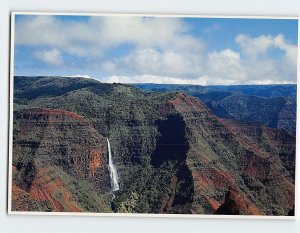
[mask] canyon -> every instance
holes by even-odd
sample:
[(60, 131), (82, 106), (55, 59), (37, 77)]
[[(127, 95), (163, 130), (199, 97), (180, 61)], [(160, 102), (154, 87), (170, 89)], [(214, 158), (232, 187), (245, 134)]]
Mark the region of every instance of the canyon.
[[(13, 146), (12, 151), (12, 210), (17, 211), (123, 213), (197, 214), (246, 215), (287, 215), (294, 209), (295, 189), (295, 141), (293, 119), (287, 123), (268, 125), (270, 123), (246, 121), (248, 116), (239, 121), (236, 117), (223, 117), (216, 113), (208, 102), (183, 91), (144, 91), (132, 85), (101, 83), (92, 79), (64, 77), (29, 77), (15, 76), (14, 81)], [(112, 191), (109, 163), (110, 155), (118, 174), (118, 187)], [(293, 115), (293, 111), (286, 106), (283, 110)], [(112, 149), (109, 153), (108, 141)], [(227, 112), (233, 111), (228, 107)]]

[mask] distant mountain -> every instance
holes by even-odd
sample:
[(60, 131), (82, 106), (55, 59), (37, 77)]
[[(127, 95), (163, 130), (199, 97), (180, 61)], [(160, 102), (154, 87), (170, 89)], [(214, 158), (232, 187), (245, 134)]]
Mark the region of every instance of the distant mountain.
[(224, 86), (220, 85), (214, 85), (207, 87), (212, 90), (230, 91), (234, 91), (239, 92), (246, 95), (252, 95), (264, 97), (281, 97), (296, 98), (297, 92), (297, 85), (295, 84), (278, 84), (274, 85), (228, 85)]
[[(130, 85), (101, 83), (97, 81), (77, 78), (41, 77), (14, 77), (15, 90), (14, 101), (13, 168), (12, 210), (45, 211), (148, 213), (275, 215), (288, 215), (294, 207), (295, 169), (295, 137), (284, 130), (269, 128), (260, 124), (243, 123), (218, 117), (200, 100), (182, 92), (146, 92)], [(109, 138), (112, 150), (112, 154), (119, 176), (120, 190), (114, 193), (114, 200), (110, 192), (110, 181), (108, 167), (108, 152), (105, 138)]]
[(203, 86), (199, 85), (179, 84), (160, 84), (144, 83), (139, 84), (133, 84), (136, 86), (145, 90), (150, 91), (164, 92), (165, 91), (186, 91), (191, 93), (195, 92), (200, 93), (207, 93), (213, 91), (218, 91), (218, 93), (229, 93), (236, 92), (242, 94), (249, 95), (253, 95), (263, 97), (282, 97), (295, 98), (297, 94), (297, 84), (285, 84), (263, 85), (217, 85)]
[(272, 128), (281, 128), (294, 135), (296, 132), (296, 96), (297, 86), (292, 84), (288, 85), (245, 85), (223, 86), (208, 86), (186, 85), (158, 84), (134, 84), (143, 90), (159, 92), (182, 91), (188, 94), (196, 97), (203, 101), (217, 116), (224, 118), (237, 120), (243, 122), (259, 123)]

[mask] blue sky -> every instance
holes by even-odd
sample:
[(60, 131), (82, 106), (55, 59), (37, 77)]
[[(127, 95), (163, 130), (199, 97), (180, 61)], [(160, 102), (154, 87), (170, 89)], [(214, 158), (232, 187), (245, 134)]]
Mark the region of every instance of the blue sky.
[(117, 16), (113, 17), (61, 16), (49, 16), (17, 15), (15, 21), (15, 52), (14, 71), (15, 75), (47, 75), (70, 76), (84, 75), (92, 77), (104, 82), (140, 82), (198, 84), (202, 85), (219, 84), (255, 84), (296, 83), (296, 69), (298, 24), (297, 20), (287, 19), (241, 19), (219, 18), (173, 18)]

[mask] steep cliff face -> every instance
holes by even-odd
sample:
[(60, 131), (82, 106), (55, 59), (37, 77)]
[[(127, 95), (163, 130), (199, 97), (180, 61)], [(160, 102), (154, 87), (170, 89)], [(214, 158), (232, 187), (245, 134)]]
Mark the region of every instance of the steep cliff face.
[(265, 159), (272, 159), (274, 163), (276, 161), (280, 161), (289, 175), (294, 179), (295, 173), (295, 137), (280, 129), (273, 129), (257, 124), (253, 124), (237, 123), (237, 122), (219, 119), (224, 123), (228, 129), (235, 134), (237, 139), (241, 144), (257, 153), (261, 154), (261, 158)]
[[(106, 143), (105, 138), (98, 133), (93, 127), (90, 121), (75, 113), (59, 110), (55, 110), (37, 108), (33, 109), (28, 109), (14, 113), (14, 132), (13, 165), (15, 168), (13, 171), (14, 185), (25, 192), (34, 200), (38, 203), (38, 209), (56, 211), (82, 211), (87, 207), (79, 203), (86, 201), (79, 199), (79, 195), (74, 194), (74, 188), (80, 184), (76, 183), (76, 179), (86, 180), (95, 194), (97, 189), (109, 191), (109, 180), (106, 167), (107, 155)], [(19, 194), (13, 190), (13, 196)], [(69, 184), (69, 182), (74, 182), (74, 184)], [(31, 210), (38, 210), (34, 208)]]
[[(14, 183), (18, 192), (13, 192), (15, 200), (22, 200), (27, 196), (29, 201), (26, 205), (22, 205), (22, 201), (16, 201), (18, 208), (37, 209), (41, 211), (82, 211), (146, 213), (233, 214), (250, 214), (287, 215), (294, 205), (295, 137), (290, 135), (283, 130), (272, 129), (256, 124), (240, 123), (219, 118), (215, 115), (198, 99), (182, 93), (146, 93), (127, 85), (116, 84), (86, 83), (80, 88), (78, 79), (74, 87), (70, 78), (71, 91), (66, 91), (69, 87), (64, 84), (64, 92), (49, 92), (46, 97), (35, 90), (33, 99), (27, 87), (24, 96), (21, 88), (15, 101), (14, 128), (14, 149), (13, 153)], [(113, 201), (109, 195), (110, 187), (107, 165), (107, 146), (105, 137), (109, 137), (113, 159), (119, 175), (120, 190), (116, 192)], [(51, 84), (48, 77), (45, 85), (53, 86), (58, 80)], [(38, 200), (38, 206), (34, 206), (31, 200)], [(40, 81), (32, 81), (38, 86), (44, 83)]]
[[(238, 199), (239, 205), (249, 205), (246, 203), (251, 202), (257, 211), (247, 210), (241, 210), (240, 214), (251, 214), (258, 213), (279, 215), (282, 214), (287, 214), (289, 209), (292, 208), (290, 200), (294, 199), (294, 164), (287, 161), (295, 161), (295, 138), (282, 130), (272, 129), (252, 124), (245, 124), (233, 123), (226, 120), (220, 119), (210, 112), (205, 105), (195, 98), (180, 93), (176, 98), (168, 103), (174, 107), (176, 111), (180, 113), (186, 125), (186, 136), (189, 146), (186, 162), (188, 167), (192, 174), (195, 193), (193, 200), (193, 207), (192, 211), (196, 213), (211, 213), (219, 209), (220, 205), (225, 202), (229, 187), (234, 187), (234, 195), (231, 193), (234, 199)], [(284, 192), (278, 193), (279, 189), (284, 189)], [(276, 192), (276, 195), (269, 193)], [(269, 202), (272, 197), (273, 201)]]

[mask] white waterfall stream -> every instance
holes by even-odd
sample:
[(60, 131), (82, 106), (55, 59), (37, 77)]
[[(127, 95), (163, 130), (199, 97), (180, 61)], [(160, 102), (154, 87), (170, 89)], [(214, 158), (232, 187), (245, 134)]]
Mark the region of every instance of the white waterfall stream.
[(109, 157), (109, 168), (111, 184), (112, 192), (114, 191), (118, 191), (119, 189), (118, 178), (117, 171), (113, 163), (111, 149), (110, 143), (108, 139), (107, 138), (107, 142)]

